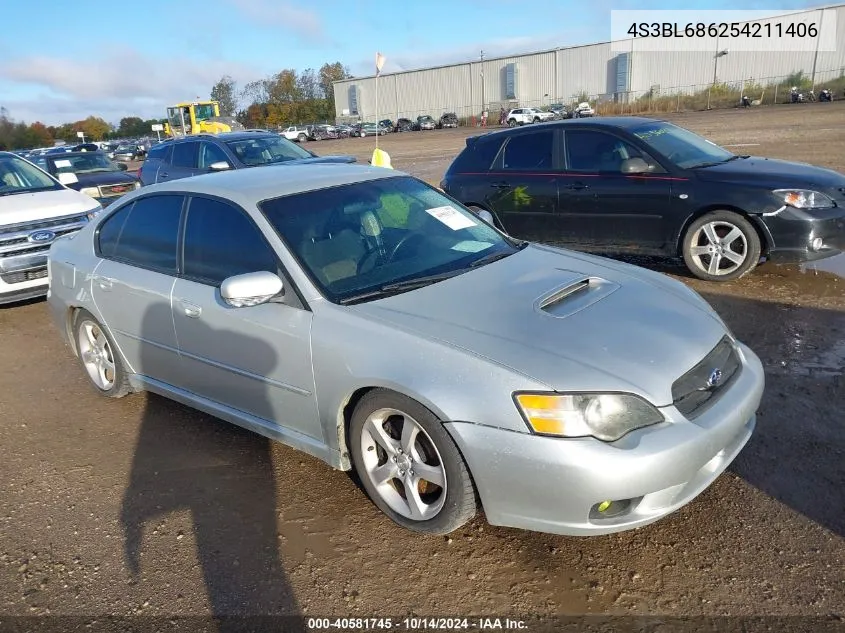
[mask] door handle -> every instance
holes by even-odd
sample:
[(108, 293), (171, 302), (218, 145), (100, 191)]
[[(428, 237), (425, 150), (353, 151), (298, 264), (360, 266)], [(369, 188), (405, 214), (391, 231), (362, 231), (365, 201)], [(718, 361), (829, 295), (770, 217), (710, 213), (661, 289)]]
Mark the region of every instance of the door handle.
[(512, 188), (510, 184), (506, 182), (497, 182), (495, 183), (491, 183), (491, 188), (496, 188), (501, 190), (510, 189)]
[(102, 277), (97, 277), (96, 282), (100, 289), (104, 291), (111, 291), (113, 284), (113, 280), (108, 278)]
[(567, 186), (568, 189), (577, 190), (575, 191), (579, 190), (588, 189), (589, 187), (590, 186), (582, 182), (576, 182)]
[(160, 172), (159, 175), (160, 178), (166, 178), (170, 175), (166, 172)]
[(186, 317), (193, 318), (200, 318), (202, 310), (201, 307), (195, 305), (184, 301), (180, 301), (184, 313)]

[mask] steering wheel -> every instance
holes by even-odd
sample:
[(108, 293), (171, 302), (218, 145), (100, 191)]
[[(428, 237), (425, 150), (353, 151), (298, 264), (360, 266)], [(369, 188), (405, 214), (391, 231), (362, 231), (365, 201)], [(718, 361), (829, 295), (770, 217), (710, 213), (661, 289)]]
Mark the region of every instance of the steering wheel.
[(415, 240), (423, 240), (426, 238), (422, 233), (410, 232), (397, 242), (390, 252), (390, 253), (387, 257), (387, 261), (391, 262), (396, 259), (397, 253)]

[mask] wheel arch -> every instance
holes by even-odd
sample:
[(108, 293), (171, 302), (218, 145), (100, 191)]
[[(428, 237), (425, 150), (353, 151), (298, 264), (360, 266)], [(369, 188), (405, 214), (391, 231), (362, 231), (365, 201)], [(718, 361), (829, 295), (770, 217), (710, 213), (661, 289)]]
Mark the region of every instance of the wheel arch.
[(351, 392), (343, 402), (338, 413), (336, 424), (336, 429), (338, 441), (338, 448), (341, 454), (341, 465), (343, 470), (352, 470), (351, 460), (350, 429), (352, 419), (355, 409), (366, 394), (376, 390), (391, 392), (414, 401), (431, 411), (441, 422), (446, 422), (444, 413), (426, 398), (418, 394), (398, 389), (393, 386), (386, 385), (370, 384), (371, 385), (358, 387)]
[(685, 235), (691, 224), (704, 215), (711, 212), (718, 211), (727, 211), (735, 213), (743, 217), (751, 223), (757, 233), (760, 240), (761, 248), (761, 256), (767, 255), (774, 244), (771, 235), (763, 222), (759, 220), (759, 215), (751, 214), (744, 210), (734, 205), (726, 204), (712, 204), (698, 209), (687, 217), (675, 239), (675, 254), (679, 256), (683, 255), (683, 240)]

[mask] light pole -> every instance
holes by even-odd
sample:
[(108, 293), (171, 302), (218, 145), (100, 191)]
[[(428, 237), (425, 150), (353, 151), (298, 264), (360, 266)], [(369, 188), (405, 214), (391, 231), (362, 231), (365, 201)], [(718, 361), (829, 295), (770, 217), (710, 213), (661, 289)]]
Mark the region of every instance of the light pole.
[(711, 96), (712, 90), (716, 83), (717, 79), (717, 67), (719, 58), (725, 56), (729, 53), (728, 48), (723, 50), (719, 51), (714, 55), (714, 67), (713, 80), (709, 90), (708, 91), (708, 95), (707, 110), (711, 110)]
[(485, 97), (484, 74), (484, 64), (483, 66), (484, 58), (484, 53), (482, 49), (480, 52), (481, 70), (480, 74), (481, 82), (481, 110), (483, 114), (485, 107)]

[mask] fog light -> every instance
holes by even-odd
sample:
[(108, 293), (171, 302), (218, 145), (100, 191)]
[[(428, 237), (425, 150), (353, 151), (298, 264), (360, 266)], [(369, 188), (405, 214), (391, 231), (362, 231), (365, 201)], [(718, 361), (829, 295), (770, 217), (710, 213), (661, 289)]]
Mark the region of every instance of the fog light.
[(596, 504), (590, 509), (590, 519), (605, 519), (619, 516), (626, 513), (631, 508), (631, 499), (623, 500), (606, 500)]
[(811, 249), (815, 251), (818, 251), (822, 249), (824, 244), (822, 238), (814, 238), (811, 242)]

